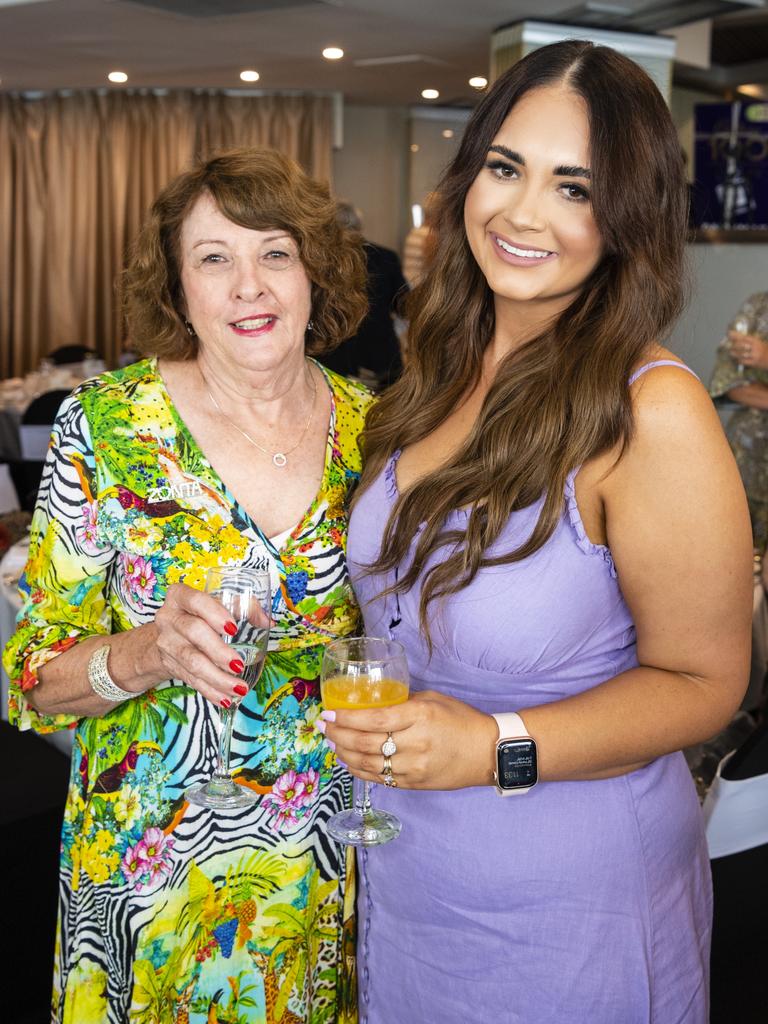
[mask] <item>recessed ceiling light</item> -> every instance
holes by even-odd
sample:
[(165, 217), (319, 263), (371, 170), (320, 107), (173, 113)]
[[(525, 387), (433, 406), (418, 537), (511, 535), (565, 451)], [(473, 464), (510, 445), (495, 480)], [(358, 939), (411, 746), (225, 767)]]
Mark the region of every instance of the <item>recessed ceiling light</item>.
[(446, 139), (452, 139), (454, 136), (454, 129), (444, 129), (442, 132), (442, 136)]
[(108, 80), (114, 83), (124, 83), (128, 81), (128, 76), (125, 72), (119, 71), (113, 71), (108, 74)]
[(240, 79), (247, 82), (254, 82), (258, 81), (260, 77), (259, 73), (255, 70), (245, 70), (240, 73)]
[(480, 76), (474, 76), (468, 80), (468, 84), (472, 87), (479, 90), (486, 88), (488, 84), (487, 78)]
[(414, 153), (418, 152), (420, 148), (419, 145), (414, 143), (415, 144), (411, 144), (410, 149), (410, 151)]
[(440, 95), (438, 90), (430, 88), (422, 90), (421, 95), (424, 99), (437, 99)]
[(344, 50), (338, 47), (326, 47), (322, 52), (323, 58), (330, 60), (338, 60), (344, 57)]
[(763, 98), (768, 94), (768, 90), (766, 87), (759, 84), (744, 84), (737, 87), (738, 91), (740, 92), (756, 98)]

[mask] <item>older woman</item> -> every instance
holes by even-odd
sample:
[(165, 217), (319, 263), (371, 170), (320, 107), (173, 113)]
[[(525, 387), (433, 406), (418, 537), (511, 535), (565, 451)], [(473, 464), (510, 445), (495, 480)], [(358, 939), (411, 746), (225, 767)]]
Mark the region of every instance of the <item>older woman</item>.
[[(22, 585), (28, 601), (4, 660), (12, 678), (11, 716), (22, 729), (76, 728), (71, 783), (63, 827), (60, 918), (54, 989), (54, 1020), (75, 1022), (183, 1021), (191, 1014), (249, 1022), (354, 1019), (353, 893), (342, 853), (324, 837), (324, 822), (345, 800), (344, 776), (317, 732), (319, 657), (327, 641), (357, 629), (358, 616), (345, 565), (346, 502), (360, 471), (358, 440), (369, 395), (321, 367), (306, 353), (323, 351), (354, 331), (365, 310), (363, 257), (356, 243), (338, 227), (329, 193), (286, 158), (272, 151), (241, 150), (222, 155), (173, 181), (158, 197), (134, 250), (127, 277), (130, 337), (149, 359), (86, 382), (66, 401), (58, 416), (33, 524), (31, 554)], [(239, 707), (231, 751), (235, 778), (264, 797), (244, 810), (215, 812), (185, 802), (186, 785), (209, 776), (216, 745), (219, 709), (245, 693), (240, 664), (223, 641), (228, 614), (211, 596), (200, 593), (207, 566), (248, 564), (268, 557), (275, 594), (270, 651), (260, 682)], [(106, 676), (93, 655), (107, 645)]]

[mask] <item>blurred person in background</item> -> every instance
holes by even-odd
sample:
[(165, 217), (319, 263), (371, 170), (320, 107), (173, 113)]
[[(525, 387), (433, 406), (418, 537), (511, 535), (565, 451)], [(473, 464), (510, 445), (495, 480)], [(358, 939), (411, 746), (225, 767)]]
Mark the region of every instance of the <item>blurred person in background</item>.
[(725, 337), (719, 344), (709, 389), (713, 399), (726, 398), (738, 405), (726, 423), (726, 434), (737, 461), (748, 499), (755, 551), (762, 557), (768, 545), (768, 292), (760, 292), (746, 299), (730, 323)]
[[(356, 333), (322, 358), (323, 363), (339, 374), (359, 378), (379, 389), (389, 387), (399, 376), (403, 365), (399, 339), (393, 318), (397, 315), (399, 302), (409, 289), (403, 275), (399, 258), (395, 252), (368, 240), (363, 240), (368, 279), (368, 312)], [(362, 229), (362, 215), (352, 203), (342, 199), (337, 205), (337, 213), (340, 224), (346, 229), (359, 234)]]

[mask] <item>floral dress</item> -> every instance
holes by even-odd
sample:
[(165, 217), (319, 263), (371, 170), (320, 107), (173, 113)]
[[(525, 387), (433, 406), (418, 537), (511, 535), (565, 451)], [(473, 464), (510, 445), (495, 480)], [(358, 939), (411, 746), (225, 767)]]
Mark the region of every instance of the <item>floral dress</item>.
[[(747, 495), (752, 525), (754, 546), (762, 555), (768, 545), (768, 411), (739, 404), (732, 413), (726, 425), (726, 433), (738, 465)], [(724, 397), (730, 390), (746, 383), (759, 383), (768, 387), (768, 371), (739, 365), (728, 352), (726, 336), (718, 347), (716, 361), (709, 387), (711, 396), (716, 399)], [(751, 295), (742, 305), (728, 327), (732, 330), (737, 317), (746, 318), (749, 332), (768, 342), (768, 292)]]
[[(355, 1021), (354, 862), (326, 834), (325, 823), (348, 799), (347, 777), (313, 725), (319, 712), (319, 658), (327, 641), (358, 630), (358, 610), (349, 584), (345, 556), (348, 498), (361, 470), (358, 440), (370, 396), (361, 387), (324, 370), (332, 406), (323, 479), (317, 496), (295, 529), (268, 539), (225, 487), (180, 419), (152, 359), (83, 383), (63, 405), (57, 418), (32, 527), (30, 556), (21, 585), (26, 601), (4, 659), (11, 681), (10, 718), (22, 729), (74, 729), (73, 760), (61, 845), (61, 897), (54, 982), (54, 1020), (70, 1024), (187, 1024), (316, 1024)], [(211, 775), (216, 759), (219, 711), (194, 690), (172, 679), (94, 719), (38, 715), (24, 699), (42, 664), (87, 636), (123, 631), (153, 620), (168, 585), (180, 581), (201, 589), (208, 566), (245, 563), (269, 555), (275, 595), (270, 649), (261, 678), (236, 711), (231, 762), (236, 780), (262, 796), (248, 808), (215, 812), (186, 803), (185, 788)]]

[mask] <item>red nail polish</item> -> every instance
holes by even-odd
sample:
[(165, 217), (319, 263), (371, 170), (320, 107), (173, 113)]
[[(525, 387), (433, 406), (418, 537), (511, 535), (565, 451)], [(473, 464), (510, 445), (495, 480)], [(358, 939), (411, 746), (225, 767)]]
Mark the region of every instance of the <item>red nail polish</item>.
[(228, 698), (223, 698), (220, 702), (220, 704), (223, 708), (228, 709), (231, 707), (231, 702)]
[(248, 693), (248, 688), (244, 685), (240, 684), (233, 688), (234, 692), (240, 696), (244, 696)]
[(233, 636), (237, 633), (237, 626), (233, 621), (229, 621), (223, 626), (224, 630), (228, 635)]
[(244, 663), (240, 659), (234, 658), (229, 662), (229, 666), (231, 670), (235, 673), (242, 673), (244, 669)]

